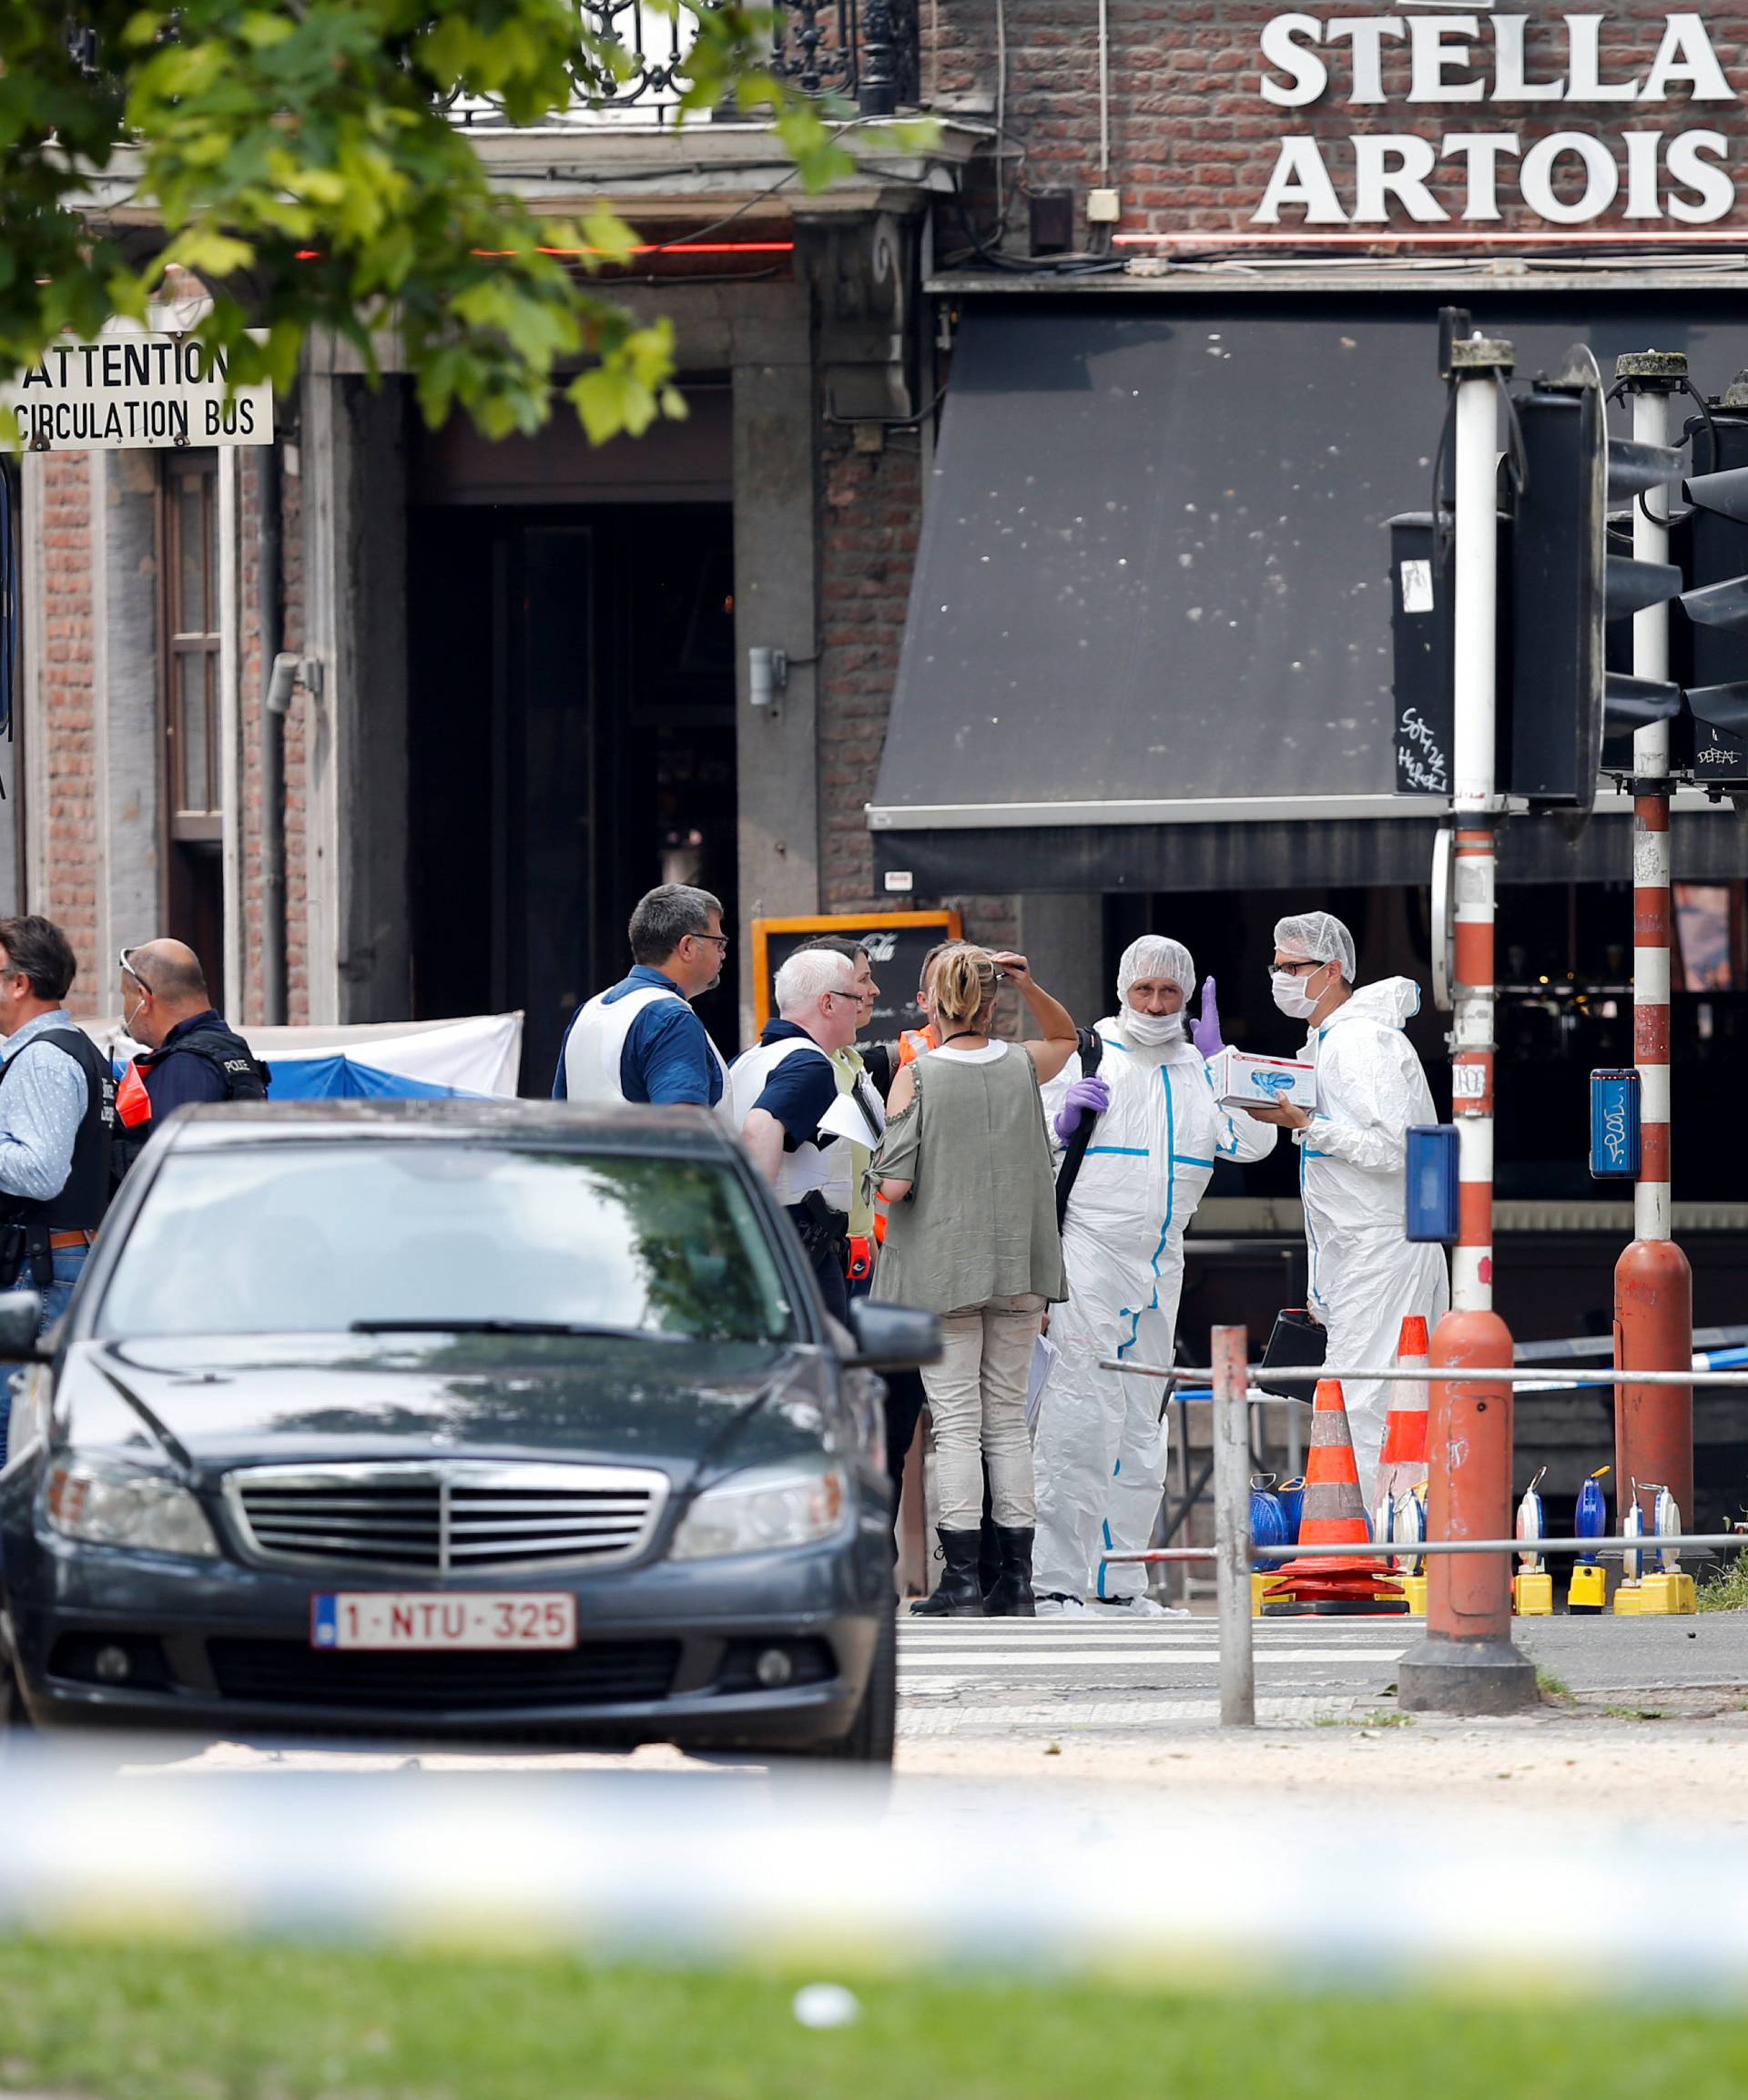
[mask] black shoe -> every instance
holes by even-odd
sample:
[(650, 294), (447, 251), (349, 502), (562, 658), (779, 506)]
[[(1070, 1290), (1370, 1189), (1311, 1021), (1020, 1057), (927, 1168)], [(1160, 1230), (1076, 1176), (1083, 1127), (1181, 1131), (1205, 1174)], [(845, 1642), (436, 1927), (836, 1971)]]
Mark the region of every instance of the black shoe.
[(979, 1531), (973, 1530), (960, 1532), (943, 1528), (937, 1530), (946, 1570), (933, 1594), (911, 1606), (911, 1616), (961, 1616), (981, 1615), (984, 1608), (978, 1579)]
[(1001, 1577), (984, 1601), (983, 1608), (987, 1616), (1011, 1616), (1037, 1617), (1032, 1582), (1032, 1561), (1034, 1536), (1033, 1528), (997, 1527), (996, 1532), (1001, 1552)]

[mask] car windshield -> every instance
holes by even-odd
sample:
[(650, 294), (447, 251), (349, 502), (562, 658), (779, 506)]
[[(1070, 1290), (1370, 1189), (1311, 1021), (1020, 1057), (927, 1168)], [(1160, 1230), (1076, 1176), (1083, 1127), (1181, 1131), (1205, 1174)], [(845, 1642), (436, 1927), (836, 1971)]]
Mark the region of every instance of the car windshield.
[(674, 1157), (602, 1154), (499, 1141), (422, 1140), (412, 1141), (279, 1142), (178, 1152), (164, 1162), (127, 1237), (99, 1310), (98, 1333), (109, 1336), (339, 1333), (355, 1329), (578, 1328), (753, 1344), (794, 1338), (795, 1321), (777, 1263), (748, 1196), (727, 1167)]

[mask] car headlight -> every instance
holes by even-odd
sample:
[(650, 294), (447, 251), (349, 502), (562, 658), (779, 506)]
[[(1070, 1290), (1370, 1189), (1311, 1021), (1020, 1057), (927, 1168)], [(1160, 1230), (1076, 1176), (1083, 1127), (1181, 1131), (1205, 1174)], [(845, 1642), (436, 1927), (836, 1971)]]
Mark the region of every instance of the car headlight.
[(48, 1468), (43, 1491), (45, 1513), (50, 1525), (65, 1536), (86, 1542), (187, 1557), (215, 1557), (219, 1549), (210, 1526), (194, 1495), (164, 1476), (121, 1461), (69, 1452), (58, 1456)]
[(848, 1523), (849, 1501), (845, 1476), (838, 1466), (824, 1464), (811, 1466), (777, 1466), (747, 1469), (700, 1494), (682, 1518), (670, 1550), (671, 1557), (687, 1559), (746, 1554), (805, 1546), (838, 1536)]

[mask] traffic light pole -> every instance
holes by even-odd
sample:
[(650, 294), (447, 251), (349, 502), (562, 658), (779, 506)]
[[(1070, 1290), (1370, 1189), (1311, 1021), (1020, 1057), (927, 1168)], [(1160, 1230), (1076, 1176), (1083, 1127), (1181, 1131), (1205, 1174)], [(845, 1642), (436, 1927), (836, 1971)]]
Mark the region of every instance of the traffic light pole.
[[(1512, 1363), (1512, 1337), (1493, 1308), (1494, 1043), (1497, 830), (1502, 801), (1496, 788), (1497, 495), (1498, 388), (1515, 362), (1510, 344), (1477, 336), (1450, 345), (1450, 375), (1455, 390), (1455, 529), (1453, 811), (1456, 832), (1452, 1074), (1453, 1111), (1458, 1132), (1459, 1236), (1452, 1262), (1452, 1306), (1433, 1333), (1428, 1436), (1428, 1537), (1441, 1540), (1508, 1537), (1512, 1500), (1512, 1389), (1508, 1383), (1440, 1378), (1440, 1371)], [(1427, 1638), (1398, 1666), (1398, 1701), (1407, 1709), (1474, 1715), (1517, 1710), (1538, 1699), (1533, 1666), (1510, 1643), (1509, 1556), (1450, 1554), (1428, 1557)]]
[[(1634, 1239), (1619, 1258), (1615, 1273), (1615, 1362), (1619, 1370), (1684, 1370), (1692, 1366), (1692, 1269), (1672, 1235), (1670, 1041), (1672, 868), (1670, 847), (1671, 773), (1670, 723), (1659, 720), (1634, 732), (1633, 900), (1634, 1061), (1639, 1072), (1641, 1111), (1641, 1172), (1635, 1183)], [(1623, 1519), (1634, 1495), (1662, 1485), (1675, 1497), (1683, 1525), (1694, 1522), (1692, 1390), (1638, 1386), (1623, 1381), (1617, 1386), (1615, 1478)], [(1649, 352), (1620, 357), (1615, 369), (1631, 401), (1635, 442), (1668, 445), (1671, 399), (1686, 377), (1686, 359), (1678, 353)], [(1633, 676), (1661, 682), (1669, 678), (1669, 607), (1662, 603), (1633, 615)], [(1660, 486), (1634, 502), (1633, 553), (1635, 560), (1666, 563), (1669, 558), (1668, 490)]]

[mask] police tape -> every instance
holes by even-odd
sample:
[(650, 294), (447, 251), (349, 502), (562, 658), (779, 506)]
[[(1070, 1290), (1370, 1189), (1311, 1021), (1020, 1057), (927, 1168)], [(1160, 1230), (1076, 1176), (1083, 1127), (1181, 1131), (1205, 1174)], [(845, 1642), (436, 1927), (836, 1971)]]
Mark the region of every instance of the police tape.
[(249, 1772), (164, 1770), (120, 1776), (59, 1740), (52, 1749), (7, 1745), (7, 1841), (0, 1851), (0, 1929), (178, 1937), (256, 1935), (513, 1951), (562, 1946), (613, 1961), (919, 1970), (940, 1964), (1116, 1974), (1173, 1987), (1275, 1978), (1356, 1983), (1405, 1979), (1546, 1995), (1619, 1992), (1621, 1968), (1551, 1933), (1530, 1943), (1513, 1925), (1547, 1907), (1630, 1935), (1634, 1991), (1665, 1997), (1737, 1996), (1748, 1980), (1748, 1837), (1638, 1809), (1630, 1822), (1582, 1811), (1534, 1818), (1442, 1801), (1438, 1817), (1367, 1796), (1363, 1802), (1245, 1795), (913, 1780), (888, 1788), (804, 1769), (745, 1780), (731, 1771), (409, 1770), (406, 1754), (356, 1759), (400, 1768), (375, 1771), (299, 1770), (294, 1760)]

